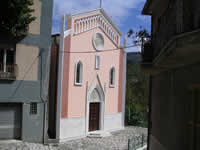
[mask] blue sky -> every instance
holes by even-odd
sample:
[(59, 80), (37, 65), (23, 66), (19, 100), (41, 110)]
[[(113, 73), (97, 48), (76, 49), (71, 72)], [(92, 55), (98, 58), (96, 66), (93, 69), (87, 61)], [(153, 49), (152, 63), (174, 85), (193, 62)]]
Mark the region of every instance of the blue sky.
[[(126, 33), (130, 30), (128, 29), (138, 30), (140, 26), (141, 26), (145, 27), (149, 32), (150, 30), (150, 17), (141, 15), (141, 11), (144, 5), (145, 1), (146, 0), (102, 0), (102, 6), (108, 15), (111, 17), (114, 22), (119, 28), (123, 34), (128, 34)], [(52, 33), (59, 33), (60, 29), (60, 20), (62, 15), (64, 14), (77, 13), (93, 9), (98, 8), (100, 3), (100, 0), (54, 0), (53, 16), (52, 29)], [(131, 48), (127, 50), (129, 51), (138, 51), (141, 49), (138, 47), (134, 47), (136, 48)], [(127, 41), (127, 45), (131, 45), (132, 43), (132, 39), (128, 38)]]

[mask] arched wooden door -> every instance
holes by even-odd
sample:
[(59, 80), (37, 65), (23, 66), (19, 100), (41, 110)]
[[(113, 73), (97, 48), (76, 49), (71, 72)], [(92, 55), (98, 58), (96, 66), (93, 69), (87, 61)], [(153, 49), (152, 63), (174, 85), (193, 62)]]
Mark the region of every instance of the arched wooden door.
[(89, 112), (89, 131), (95, 131), (100, 129), (99, 125), (100, 123), (100, 97), (98, 92), (97, 89), (94, 89), (90, 97)]

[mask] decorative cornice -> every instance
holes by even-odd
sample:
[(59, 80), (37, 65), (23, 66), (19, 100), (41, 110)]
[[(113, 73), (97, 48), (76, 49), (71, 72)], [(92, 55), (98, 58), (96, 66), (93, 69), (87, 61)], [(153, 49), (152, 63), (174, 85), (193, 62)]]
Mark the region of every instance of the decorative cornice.
[(115, 29), (121, 37), (122, 33), (121, 32), (119, 29), (114, 23), (112, 20), (107, 14), (104, 10), (103, 8), (98, 8), (96, 9), (95, 9), (83, 12), (79, 13), (71, 14), (72, 15), (67, 15), (67, 16), (72, 18), (85, 15), (92, 13), (97, 12), (101, 13), (109, 22)]
[(74, 23), (74, 35), (76, 35), (92, 30), (96, 28), (100, 28), (108, 37), (113, 43), (117, 46), (119, 42), (119, 38), (120, 38), (118, 33), (117, 32), (106, 18), (101, 14), (97, 14), (87, 17), (75, 20)]

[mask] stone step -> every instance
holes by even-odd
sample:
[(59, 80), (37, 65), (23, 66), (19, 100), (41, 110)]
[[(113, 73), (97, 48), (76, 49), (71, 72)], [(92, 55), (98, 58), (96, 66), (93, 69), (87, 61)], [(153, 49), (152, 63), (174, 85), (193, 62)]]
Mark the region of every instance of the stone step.
[(92, 138), (102, 138), (101, 134), (93, 134), (95, 133), (87, 135), (87, 137)]
[(111, 136), (112, 135), (108, 132), (104, 131), (93, 131), (95, 132), (90, 132), (87, 136), (87, 137), (92, 138), (99, 138)]

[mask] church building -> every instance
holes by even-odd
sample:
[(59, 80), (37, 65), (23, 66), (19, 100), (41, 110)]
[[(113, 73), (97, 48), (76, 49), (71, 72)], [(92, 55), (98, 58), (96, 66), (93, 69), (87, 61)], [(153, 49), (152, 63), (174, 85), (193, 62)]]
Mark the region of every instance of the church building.
[(63, 15), (62, 22), (61, 33), (52, 36), (51, 68), (49, 96), (49, 133), (61, 142), (64, 141), (93, 135), (100, 136), (105, 136), (114, 131), (120, 130), (124, 128), (125, 95), (126, 65), (126, 54), (120, 43), (121, 32), (101, 7), (97, 9), (72, 15)]

